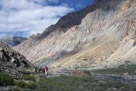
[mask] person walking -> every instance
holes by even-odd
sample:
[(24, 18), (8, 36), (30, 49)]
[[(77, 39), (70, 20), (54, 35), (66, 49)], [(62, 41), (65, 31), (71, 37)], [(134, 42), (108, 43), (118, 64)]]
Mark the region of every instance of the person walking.
[(42, 68), (42, 73), (45, 74), (45, 68)]
[(42, 70), (39, 66), (38, 70), (39, 74), (40, 74)]
[(48, 75), (48, 68), (45, 64), (45, 74)]
[(38, 71), (38, 68), (36, 67), (34, 69), (36, 75)]

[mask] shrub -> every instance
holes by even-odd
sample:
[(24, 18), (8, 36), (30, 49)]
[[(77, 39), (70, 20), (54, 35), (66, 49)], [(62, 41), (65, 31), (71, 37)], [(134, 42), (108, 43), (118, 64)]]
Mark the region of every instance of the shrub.
[(27, 82), (20, 80), (22, 81), (17, 81), (16, 80), (15, 85), (21, 88), (27, 88), (31, 89), (35, 89), (39, 86), (35, 83), (33, 82), (25, 83)]
[(24, 76), (24, 80), (35, 81), (36, 81), (35, 77), (34, 76), (26, 75)]
[(26, 83), (23, 81), (15, 81), (15, 85), (19, 87), (24, 88), (26, 87)]
[(42, 78), (37, 82), (40, 84), (41, 84), (54, 85), (55, 85), (59, 86), (63, 84), (60, 83), (46, 78)]
[(116, 87), (118, 89), (122, 87), (121, 84), (117, 84)]
[(26, 88), (33, 89), (35, 89), (39, 86), (37, 84), (33, 82), (30, 82), (26, 84)]
[(124, 87), (127, 91), (129, 88), (129, 86), (124, 86)]
[(13, 77), (12, 77), (5, 73), (0, 73), (0, 86), (2, 86), (13, 85), (14, 84), (14, 80)]
[(21, 90), (18, 86), (14, 88), (13, 87), (13, 91), (21, 91)]

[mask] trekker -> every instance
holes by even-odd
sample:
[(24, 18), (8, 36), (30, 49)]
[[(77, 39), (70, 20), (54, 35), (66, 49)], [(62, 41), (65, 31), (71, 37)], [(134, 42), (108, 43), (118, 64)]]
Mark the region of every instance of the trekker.
[(40, 68), (38, 68), (39, 75), (41, 73), (42, 69)]
[(35, 73), (39, 72), (38, 71), (38, 68), (36, 66), (34, 69)]
[(42, 73), (45, 74), (45, 70), (46, 69), (42, 68)]
[(45, 64), (45, 74), (48, 75), (48, 68)]

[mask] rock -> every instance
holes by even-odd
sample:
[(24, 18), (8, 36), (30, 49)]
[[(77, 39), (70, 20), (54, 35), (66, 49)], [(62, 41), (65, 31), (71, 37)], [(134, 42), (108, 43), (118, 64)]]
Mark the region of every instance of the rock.
[(123, 76), (125, 76), (130, 75), (128, 73), (124, 73)]
[(14, 87), (10, 86), (6, 87), (0, 87), (0, 91), (12, 91)]
[(0, 51), (2, 51), (3, 50), (0, 46)]
[(27, 61), (24, 56), (17, 52), (12, 49), (4, 44), (5, 43), (0, 42), (0, 50), (1, 48), (0, 53), (0, 72), (5, 72), (14, 77), (15, 78), (19, 78), (23, 75), (19, 72), (19, 70), (21, 67), (27, 68), (31, 68), (32, 66), (32, 64)]
[(101, 58), (97, 58), (98, 63), (99, 62), (102, 62), (104, 60)]

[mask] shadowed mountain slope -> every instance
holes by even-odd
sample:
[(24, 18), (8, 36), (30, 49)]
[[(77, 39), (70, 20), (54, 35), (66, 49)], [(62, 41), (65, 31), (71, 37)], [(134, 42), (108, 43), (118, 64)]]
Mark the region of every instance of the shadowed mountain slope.
[(32, 64), (27, 61), (24, 56), (10, 48), (4, 44), (5, 43), (0, 42), (0, 72), (5, 72), (11, 75), (16, 78), (21, 76), (22, 75), (19, 71), (19, 70), (21, 67), (28, 68), (32, 67)]

